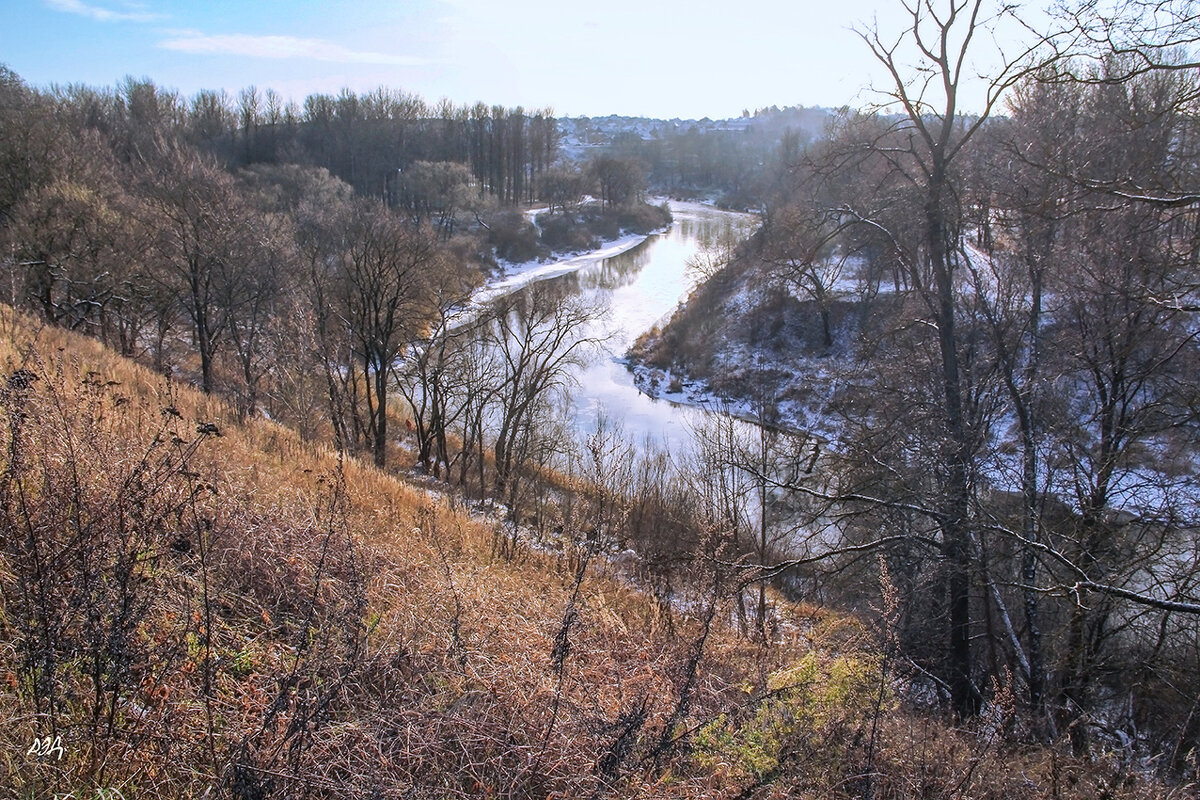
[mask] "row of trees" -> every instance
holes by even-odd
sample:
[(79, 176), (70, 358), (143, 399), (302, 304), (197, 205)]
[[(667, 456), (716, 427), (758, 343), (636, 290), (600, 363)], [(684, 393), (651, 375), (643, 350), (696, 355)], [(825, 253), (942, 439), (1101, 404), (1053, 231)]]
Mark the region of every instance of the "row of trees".
[(146, 79), (127, 78), (113, 90), (77, 85), (53, 88), (45, 101), (70, 116), (74, 129), (95, 128), (114, 140), (122, 156), (129, 157), (152, 146), (155, 136), (168, 136), (193, 145), (231, 169), (256, 164), (302, 163), (324, 168), (351, 185), (360, 194), (385, 198), (391, 204), (398, 203), (398, 174), (416, 162), (454, 162), (467, 165), (475, 182), (506, 205), (533, 200), (539, 175), (557, 158), (557, 123), (550, 109), (533, 111), (481, 104), (460, 107), (445, 101), (432, 106), (415, 94), (383, 88), (360, 94), (345, 89), (337, 95), (313, 94), (298, 104), (269, 89), (262, 92), (252, 86), (231, 97), (226, 92), (202, 91), (187, 99)]
[[(1020, 686), (1041, 736), (1068, 735), (1081, 753), (1098, 732), (1144, 737), (1178, 768), (1196, 741), (1198, 602), (1194, 535), (1200, 522), (1193, 474), (1200, 427), (1198, 308), (1197, 124), (1193, 104), (1200, 91), (1195, 65), (1163, 42), (1188, 42), (1197, 17), (1186, 7), (1131, 3), (1122, 25), (1111, 25), (1089, 6), (1075, 9), (1058, 31), (992, 78), (982, 114), (962, 114), (960, 96), (975, 42), (1005, 23), (1009, 11), (978, 0), (909, 3), (911, 27), (899, 38), (867, 30), (864, 41), (894, 80), (884, 113), (847, 115), (833, 134), (794, 163), (792, 195), (770, 208), (757, 252), (767, 273), (822, 319), (824, 351), (847, 356), (826, 414), (836, 417), (836, 440), (825, 471), (782, 479), (745, 464), (762, 482), (810, 504), (813, 520), (841, 520), (790, 538), (793, 558), (775, 569), (826, 564), (873, 573), (863, 553), (881, 553), (906, 602), (899, 635), (921, 684), (941, 694), (963, 718), (979, 713), (991, 683), (1010, 675)], [(857, 264), (859, 324), (837, 326), (830, 312), (833, 299), (843, 300), (848, 264)], [(990, 114), (1007, 97), (1007, 115)]]

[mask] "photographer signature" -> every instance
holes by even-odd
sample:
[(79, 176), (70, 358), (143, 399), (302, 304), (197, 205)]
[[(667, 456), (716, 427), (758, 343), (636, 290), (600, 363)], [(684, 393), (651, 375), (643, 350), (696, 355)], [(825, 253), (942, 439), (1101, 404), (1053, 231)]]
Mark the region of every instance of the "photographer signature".
[[(35, 738), (26, 752), (26, 756), (32, 756), (39, 759), (50, 759), (61, 760), (65, 754), (61, 736), (48, 736), (39, 738)], [(98, 787), (91, 796), (86, 794), (80, 795), (73, 791), (65, 794), (57, 793), (53, 795), (54, 800), (127, 800), (119, 789)]]
[(42, 738), (35, 738), (29, 749), (26, 752), (26, 757), (31, 755), (37, 758), (49, 758), (53, 756), (60, 761), (65, 753), (62, 745), (61, 736), (47, 736)]

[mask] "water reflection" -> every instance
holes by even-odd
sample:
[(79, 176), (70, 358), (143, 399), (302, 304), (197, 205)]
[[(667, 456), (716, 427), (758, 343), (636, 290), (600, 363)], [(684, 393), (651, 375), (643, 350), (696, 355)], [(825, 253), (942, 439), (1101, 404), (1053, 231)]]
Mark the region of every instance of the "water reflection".
[(655, 240), (661, 235), (656, 233), (635, 247), (617, 256), (612, 257), (557, 279), (572, 287), (574, 291), (613, 290), (634, 284), (642, 271), (650, 262)]
[(574, 429), (585, 434), (593, 429), (598, 416), (620, 420), (625, 433), (638, 445), (648, 442), (680, 454), (689, 448), (689, 426), (701, 411), (644, 395), (634, 385), (632, 375), (620, 360), (638, 335), (668, 317), (694, 285), (687, 263), (702, 249), (733, 229), (748, 230), (753, 221), (748, 215), (725, 212), (696, 205), (671, 203), (674, 223), (666, 233), (653, 235), (636, 247), (570, 274), (546, 280), (582, 297), (588, 302), (606, 307), (602, 320), (584, 334), (604, 339), (601, 356), (575, 372), (576, 384), (569, 390)]

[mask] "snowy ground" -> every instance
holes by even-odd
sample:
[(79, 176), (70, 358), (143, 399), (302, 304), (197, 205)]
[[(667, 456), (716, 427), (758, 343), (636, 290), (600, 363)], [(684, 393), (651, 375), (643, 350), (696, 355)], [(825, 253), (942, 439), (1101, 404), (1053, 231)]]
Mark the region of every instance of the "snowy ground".
[[(863, 366), (854, 357), (854, 318), (846, 318), (834, 331), (835, 346), (818, 352), (795, 336), (797, 330), (784, 325), (773, 342), (775, 351), (784, 357), (774, 362), (770, 353), (754, 347), (742, 336), (744, 324), (762, 299), (753, 287), (743, 284), (713, 312), (734, 322), (719, 331), (709, 371), (714, 377), (708, 381), (694, 378), (684, 370), (673, 371), (639, 364), (632, 366), (637, 387), (646, 394), (681, 404), (722, 411), (752, 422), (759, 418), (758, 408), (747, 387), (755, 386), (774, 402), (774, 425), (813, 436), (836, 447), (846, 434), (846, 421), (834, 410), (839, 391), (851, 383), (870, 378), (855, 371)], [(1153, 455), (1154, 451), (1165, 448), (1166, 441), (1150, 438), (1141, 445), (1148, 455), (1115, 471), (1110, 489), (1111, 507), (1151, 518), (1200, 519), (1200, 485), (1193, 479), (1200, 464), (1200, 455)], [(1010, 445), (1017, 440), (1015, 418), (998, 425), (991, 459), (980, 468), (995, 491), (1020, 492), (1021, 461), (1019, 449)], [(1052, 453), (1043, 453), (1041, 483), (1046, 490), (1069, 507), (1074, 507), (1078, 489), (1069, 470), (1048, 471)], [(994, 279), (998, 272), (989, 255), (972, 246), (965, 249), (978, 273), (979, 283), (971, 283), (969, 271), (962, 270), (963, 292), (998, 290)], [(832, 293), (847, 301), (862, 296), (858, 278), (860, 264), (853, 264), (840, 275)], [(891, 286), (879, 286), (879, 295), (891, 294)], [(798, 292), (793, 298), (802, 304), (808, 299)], [(713, 385), (742, 388), (738, 390), (713, 389)], [(748, 377), (761, 370), (762, 378)]]
[(605, 243), (600, 249), (548, 261), (535, 260), (521, 263), (501, 262), (501, 276), (490, 281), (476, 292), (472, 299), (474, 303), (482, 304), (503, 296), (536, 282), (573, 272), (631, 249), (647, 239), (649, 234), (630, 234)]
[[(534, 260), (523, 262), (512, 262), (500, 261), (500, 276), (489, 281), (472, 296), (472, 304), (483, 304), (536, 282), (570, 273), (632, 249), (660, 230), (645, 234), (629, 234), (604, 242), (599, 249), (555, 257), (548, 260)], [(524, 216), (536, 226), (536, 217), (550, 209), (546, 207), (538, 207), (525, 210)], [(653, 203), (663, 202), (666, 198), (654, 197), (648, 200)], [(672, 207), (687, 208), (688, 203), (672, 203)], [(585, 202), (594, 198), (586, 197)]]
[[(686, 374), (630, 362), (626, 362), (634, 377), (634, 381), (639, 390), (651, 397), (662, 399), (678, 404), (726, 414), (748, 422), (760, 423), (761, 416), (753, 400), (742, 396), (726, 396), (714, 390), (707, 381), (694, 379)], [(825, 412), (825, 406), (836, 390), (837, 378), (828, 368), (828, 362), (821, 363), (813, 358), (811, 365), (805, 372), (805, 383), (809, 397), (805, 400), (783, 400), (778, 402), (771, 423), (773, 427), (828, 442), (836, 442), (840, 433), (840, 427), (832, 416)], [(730, 365), (750, 363), (748, 359), (735, 353), (727, 353), (722, 360)]]

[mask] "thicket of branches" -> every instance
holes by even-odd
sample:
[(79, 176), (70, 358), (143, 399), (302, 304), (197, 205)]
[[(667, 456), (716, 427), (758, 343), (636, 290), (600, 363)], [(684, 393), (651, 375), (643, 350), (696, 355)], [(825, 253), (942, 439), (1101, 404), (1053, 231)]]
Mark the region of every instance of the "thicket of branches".
[[(1085, 761), (1009, 746), (1003, 732), (1017, 720), (1009, 702), (980, 724), (955, 731), (897, 709), (892, 688), (896, 663), (885, 629), (806, 606), (781, 605), (766, 639), (742, 637), (736, 629), (739, 571), (725, 567), (719, 517), (691, 530), (702, 553), (669, 603), (633, 588), (594, 548), (643, 512), (626, 506), (630, 462), (613, 431), (597, 430), (578, 474), (593, 487), (565, 523), (566, 546), (553, 553), (518, 545), (497, 559), (491, 526), (458, 514), (444, 501), (263, 420), (240, 421), (233, 408), (120, 359), (93, 342), (5, 310), (0, 428), (5, 468), (0, 476), (0, 704), (0, 775), (13, 796), (284, 798), (755, 796), (797, 790), (825, 797), (985, 796), (1150, 798), (1174, 795), (1118, 758)], [(899, 610), (885, 579), (885, 617)]]
[[(713, 283), (752, 297), (753, 321), (735, 344), (768, 357), (735, 388), (770, 422), (781, 407), (802, 408), (827, 436), (819, 469), (807, 474), (773, 472), (775, 461), (724, 448), (750, 479), (770, 487), (781, 523), (794, 526), (764, 570), (830, 600), (864, 605), (856, 585), (874, 586), (881, 553), (902, 597), (897, 639), (917, 691), (969, 719), (994, 700), (990, 687), (1010, 675), (1037, 739), (1068, 739), (1078, 754), (1119, 746), (1182, 770), (1197, 742), (1198, 593), (1196, 467), (1200, 400), (1194, 377), (1200, 367), (1196, 99), (1200, 92), (1195, 64), (1184, 47), (1194, 42), (1196, 16), (1190, 3), (1088, 4), (1064, 10), (1055, 33), (1036, 37), (1027, 53), (1001, 53), (1002, 72), (991, 72), (982, 115), (961, 110), (974, 54), (1014, 21), (1009, 8), (962, 0), (948, 4), (911, 2), (907, 31), (864, 30), (864, 41), (893, 79), (877, 112), (846, 114), (829, 136), (792, 162), (792, 189), (770, 204), (760, 234)], [(644, 349), (664, 367), (697, 360), (686, 332), (712, 331), (721, 313), (699, 303)], [(798, 350), (758, 335), (773, 329)], [(720, 309), (721, 292), (697, 294)]]

